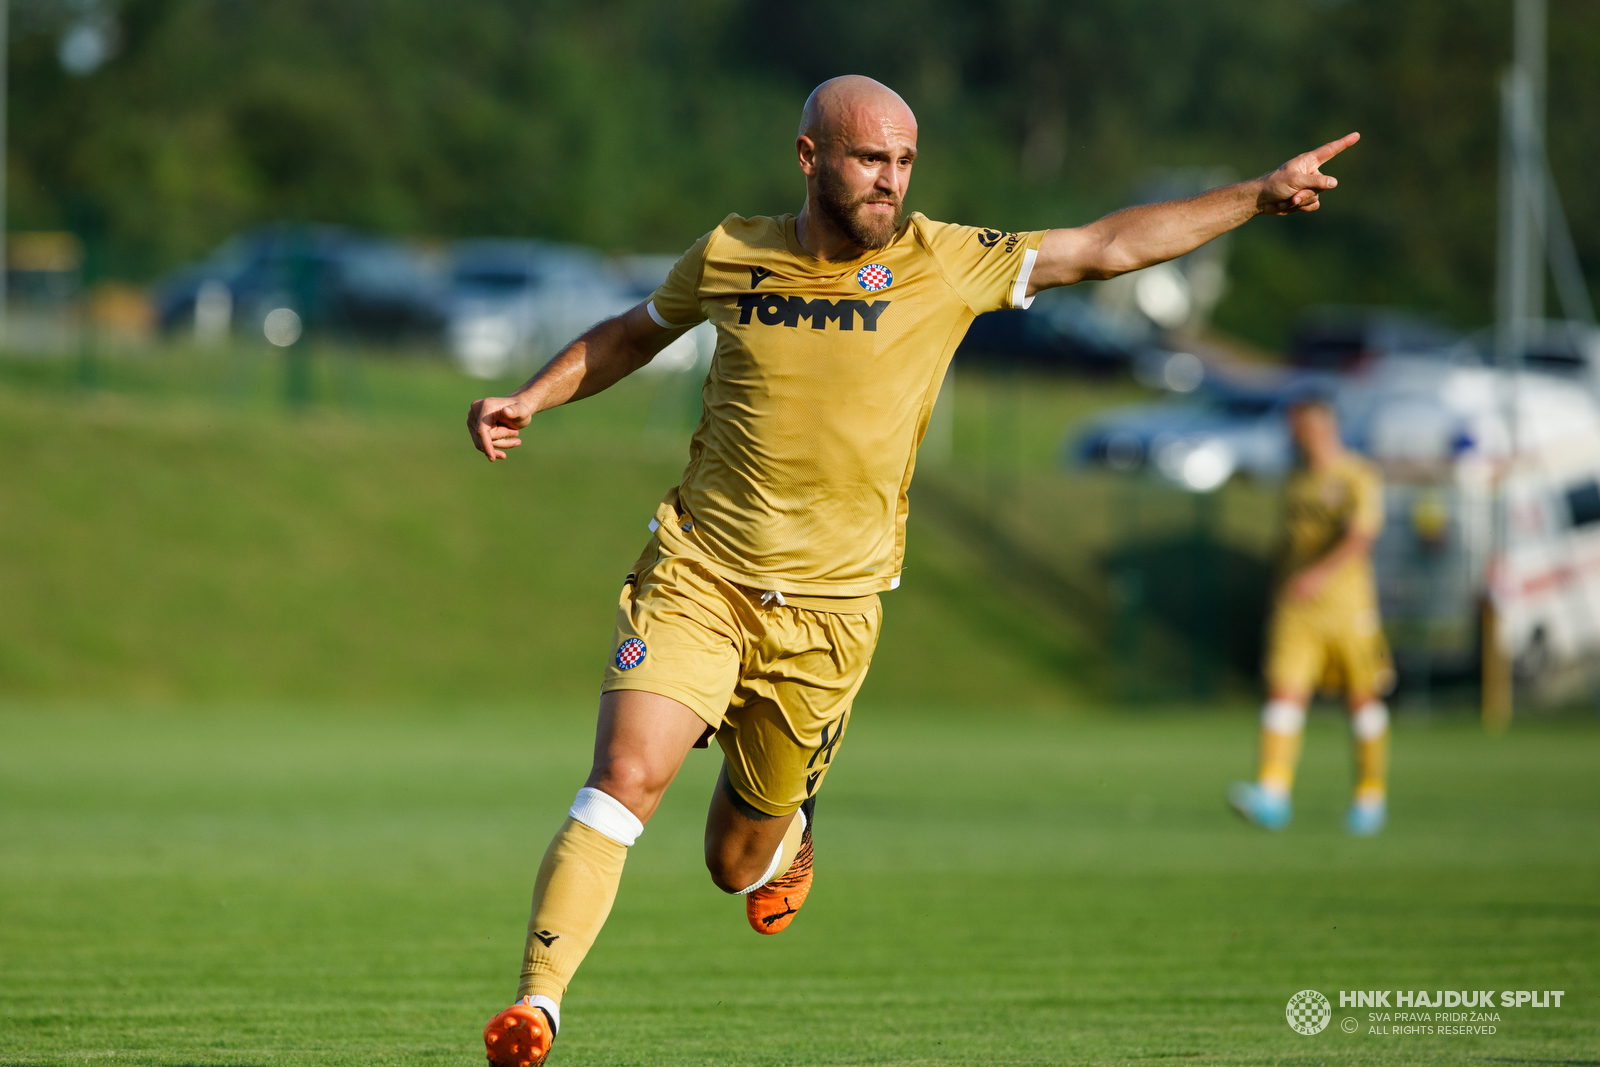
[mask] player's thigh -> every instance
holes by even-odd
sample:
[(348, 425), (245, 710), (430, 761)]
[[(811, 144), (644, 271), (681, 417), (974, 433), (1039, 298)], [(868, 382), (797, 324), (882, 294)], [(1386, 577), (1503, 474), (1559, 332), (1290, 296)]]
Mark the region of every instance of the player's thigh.
[(818, 790), (837, 754), (848, 725), (853, 701), (869, 669), (882, 617), (876, 605), (869, 613), (849, 614), (783, 608), (746, 663), (726, 720), (716, 736), (725, 753), (727, 779), (740, 798), (759, 812), (772, 816), (789, 815)]
[(720, 727), (739, 674), (747, 637), (719, 581), (682, 557), (665, 556), (654, 541), (629, 575), (619, 598), (612, 652), (602, 680), (601, 692), (642, 691), (671, 699), (693, 711), (710, 730)]
[(615, 690), (602, 694), (597, 726), (593, 765), (585, 785), (603, 791), (625, 805), (642, 822), (648, 822), (665, 791), (706, 729), (701, 717), (679, 701), (643, 690)]
[(1273, 613), (1268, 629), (1263, 671), (1269, 690), (1276, 692), (1303, 692), (1309, 694), (1323, 678), (1327, 664), (1326, 640), (1304, 610), (1290, 605), (1279, 605)]
[(1330, 641), (1331, 653), (1338, 661), (1345, 691), (1355, 705), (1386, 693), (1392, 688), (1394, 679), (1393, 662), (1375, 610), (1353, 612), (1349, 623)]

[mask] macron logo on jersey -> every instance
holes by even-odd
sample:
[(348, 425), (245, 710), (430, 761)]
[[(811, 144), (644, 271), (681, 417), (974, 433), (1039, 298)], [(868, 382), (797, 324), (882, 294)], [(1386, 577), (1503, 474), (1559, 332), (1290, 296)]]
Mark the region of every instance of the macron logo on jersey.
[(875, 333), (879, 319), (890, 304), (890, 300), (868, 301), (857, 299), (828, 300), (824, 298), (809, 300), (799, 296), (782, 297), (774, 294), (738, 296), (736, 303), (740, 310), (739, 324), (750, 324), (753, 315), (763, 324), (797, 327), (801, 318), (809, 319), (813, 329), (824, 329), (828, 321), (837, 321), (840, 330), (854, 330), (854, 317), (860, 314), (863, 330)]

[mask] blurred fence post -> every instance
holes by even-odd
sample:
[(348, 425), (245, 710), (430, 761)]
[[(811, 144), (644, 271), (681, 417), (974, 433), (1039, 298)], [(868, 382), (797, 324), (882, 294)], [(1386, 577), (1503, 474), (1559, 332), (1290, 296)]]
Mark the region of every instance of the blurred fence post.
[(931, 412), (929, 422), (918, 455), (918, 460), (936, 466), (947, 466), (952, 462), (953, 454), (955, 392), (955, 371), (953, 361), (944, 375)]
[(1513, 706), (1513, 679), (1510, 659), (1504, 652), (1499, 632), (1499, 615), (1491, 598), (1486, 598), (1483, 609), (1482, 626), (1483, 633), (1481, 715), (1484, 728), (1491, 733), (1503, 733), (1510, 725)]
[(78, 313), (79, 322), (78, 337), (78, 354), (77, 377), (79, 387), (85, 391), (94, 391), (100, 387), (100, 371), (98, 363), (98, 331), (87, 308), (85, 299), (80, 295)]
[(0, 0), (0, 346), (7, 344), (9, 323), (8, 298), (9, 244), (8, 240), (9, 218), (7, 210), (7, 176), (9, 157), (8, 129), (9, 85), (9, 0)]
[(1193, 696), (1206, 700), (1216, 694), (1223, 636), (1228, 626), (1229, 603), (1219, 571), (1221, 561), (1216, 539), (1217, 517), (1222, 488), (1209, 492), (1194, 492), (1194, 516), (1191, 551), (1191, 604), (1190, 623), (1193, 654)]
[(1020, 374), (1012, 367), (986, 381), (987, 400), (986, 467), (986, 506), (991, 548), (996, 567), (1003, 566), (1003, 518), (1014, 509), (1020, 471), (1020, 415), (1021, 395)]
[(300, 410), (309, 406), (313, 399), (312, 364), (308, 345), (302, 338), (284, 347), (285, 375), (285, 401), (291, 410)]
[(1145, 625), (1145, 574), (1137, 562), (1137, 556), (1127, 551), (1139, 539), (1141, 487), (1137, 478), (1120, 477), (1115, 480), (1112, 498), (1113, 566), (1111, 571), (1113, 686), (1116, 699), (1130, 703), (1142, 700), (1148, 691), (1139, 662)]

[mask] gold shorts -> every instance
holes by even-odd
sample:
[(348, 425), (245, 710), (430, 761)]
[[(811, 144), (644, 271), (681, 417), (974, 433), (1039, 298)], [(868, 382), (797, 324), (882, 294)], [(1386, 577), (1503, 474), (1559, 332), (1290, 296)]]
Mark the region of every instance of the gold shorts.
[(1392, 659), (1375, 609), (1368, 607), (1345, 611), (1334, 610), (1315, 604), (1280, 603), (1275, 607), (1269, 627), (1264, 673), (1270, 689), (1279, 689), (1383, 695), (1391, 688), (1394, 678)]
[(653, 537), (625, 583), (619, 601), (613, 650), (601, 690), (643, 690), (683, 702), (706, 722), (725, 754), (730, 785), (753, 807), (774, 817), (789, 814), (817, 791), (847, 727), (851, 704), (866, 675), (876, 643), (882, 616), (878, 595), (840, 598), (784, 595), (787, 606), (762, 602), (762, 592), (730, 582), (689, 557), (668, 555)]

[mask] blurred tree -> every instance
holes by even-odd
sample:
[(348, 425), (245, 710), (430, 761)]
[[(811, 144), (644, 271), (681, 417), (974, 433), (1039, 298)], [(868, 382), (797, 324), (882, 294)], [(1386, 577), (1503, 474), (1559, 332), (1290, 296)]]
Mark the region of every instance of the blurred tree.
[[(803, 194), (790, 157), (794, 125), (804, 94), (823, 77), (856, 70), (896, 85), (920, 114), (923, 155), (912, 205), (937, 217), (1017, 228), (1072, 224), (1122, 204), (1146, 168), (1197, 163), (1258, 174), (1290, 154), (1355, 127), (1366, 139), (1331, 168), (1346, 184), (1322, 214), (1249, 227), (1233, 247), (1234, 287), (1216, 315), (1220, 324), (1262, 342), (1277, 342), (1300, 307), (1321, 302), (1408, 303), (1468, 325), (1488, 320), (1493, 271), (1497, 77), (1509, 54), (1509, 0), (1211, 0), (912, 2), (705, 0), (482, 0), (458, 7), (415, 0), (100, 0), (118, 28), (110, 61), (81, 74), (68, 73), (58, 46), (87, 0), (19, 0), (13, 58), (13, 228), (69, 226), (86, 237), (101, 271), (141, 279), (203, 253), (241, 227), (280, 218), (338, 222), (417, 235), (530, 234), (631, 250), (676, 251), (731, 211), (792, 211)], [(1590, 0), (1551, 0), (1551, 156), (1589, 276), (1600, 277), (1600, 207), (1579, 195), (1578, 178), (1600, 162), (1600, 88), (1589, 73), (1600, 59), (1600, 9)]]

